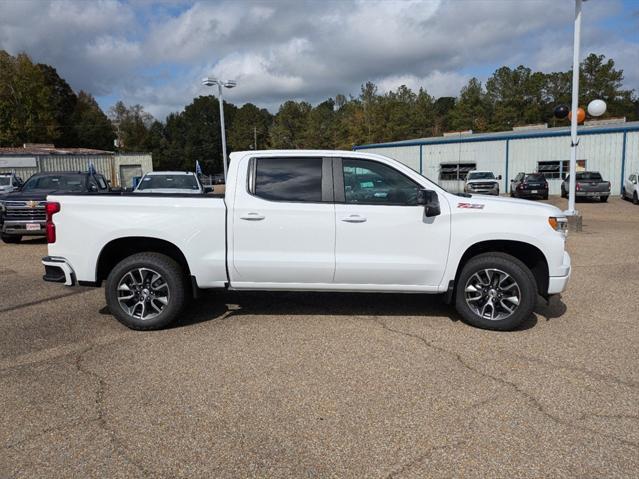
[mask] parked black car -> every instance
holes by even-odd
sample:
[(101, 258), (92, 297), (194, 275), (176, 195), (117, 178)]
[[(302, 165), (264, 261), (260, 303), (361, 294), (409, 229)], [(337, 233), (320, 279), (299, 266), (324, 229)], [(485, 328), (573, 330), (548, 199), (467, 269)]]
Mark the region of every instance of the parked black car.
[[(608, 181), (604, 181), (600, 173), (598, 172), (587, 171), (585, 172), (576, 172), (576, 189), (575, 194), (576, 198), (581, 198), (600, 199), (601, 202), (607, 202), (611, 189), (611, 183)], [(568, 191), (570, 187), (570, 176), (568, 175), (562, 183), (561, 188), (561, 195), (564, 199), (568, 197)]]
[(19, 189), (0, 198), (0, 223), (1, 239), (6, 243), (18, 243), (23, 236), (45, 236), (46, 215), (45, 210), (46, 197), (51, 194), (77, 192), (105, 192), (110, 190), (107, 180), (100, 173), (79, 172), (54, 172), (38, 173), (32, 176)]
[(521, 172), (510, 182), (510, 193), (511, 197), (526, 198), (548, 199), (549, 190), (548, 183), (543, 174), (539, 173), (525, 173)]

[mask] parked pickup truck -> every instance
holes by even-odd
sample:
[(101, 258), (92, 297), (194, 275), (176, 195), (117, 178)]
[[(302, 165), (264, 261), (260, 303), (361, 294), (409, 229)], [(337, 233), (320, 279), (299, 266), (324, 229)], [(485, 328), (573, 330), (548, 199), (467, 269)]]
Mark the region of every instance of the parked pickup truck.
[(109, 188), (107, 180), (100, 173), (72, 171), (68, 172), (46, 172), (33, 174), (19, 189), (0, 198), (0, 237), (4, 243), (19, 243), (23, 236), (44, 236), (46, 216), (45, 209), (45, 202), (47, 195), (55, 193), (72, 192), (107, 192)]
[(464, 187), (464, 192), (469, 193), (492, 195), (499, 196), (499, 180), (501, 180), (501, 176), (495, 177), (494, 173), (490, 171), (483, 171), (473, 170), (468, 173)]
[(486, 329), (511, 330), (530, 317), (538, 295), (546, 297), (564, 291), (571, 272), (570, 258), (565, 250), (566, 220), (559, 208), (512, 199), (453, 195), (397, 161), (379, 155), (344, 151), (238, 151), (231, 156), (225, 195), (213, 195), (67, 194), (47, 197), (48, 256), (43, 259), (46, 281), (95, 286), (105, 282), (106, 301), (111, 313), (129, 328), (144, 330), (162, 328), (178, 318), (188, 295), (197, 295), (200, 289), (437, 293), (454, 302), (461, 317), (470, 324)]
[[(600, 199), (601, 202), (607, 202), (611, 189), (611, 183), (608, 181), (604, 181), (600, 173), (598, 172), (576, 172), (575, 196), (578, 198), (583, 198)], [(570, 176), (567, 175), (561, 186), (561, 196), (567, 199), (570, 186)]]

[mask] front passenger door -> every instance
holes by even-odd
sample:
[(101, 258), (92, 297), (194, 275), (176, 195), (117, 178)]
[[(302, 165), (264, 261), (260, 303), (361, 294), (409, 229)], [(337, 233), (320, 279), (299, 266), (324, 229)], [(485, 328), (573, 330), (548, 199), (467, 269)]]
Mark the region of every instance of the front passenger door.
[(357, 289), (376, 289), (374, 285), (398, 285), (397, 290), (439, 286), (447, 263), (450, 232), (450, 211), (446, 200), (441, 198), (441, 216), (426, 218), (424, 206), (417, 204), (417, 193), (423, 187), (391, 166), (376, 160), (346, 159), (335, 159), (334, 168), (336, 210), (336, 258), (335, 283), (352, 285)]

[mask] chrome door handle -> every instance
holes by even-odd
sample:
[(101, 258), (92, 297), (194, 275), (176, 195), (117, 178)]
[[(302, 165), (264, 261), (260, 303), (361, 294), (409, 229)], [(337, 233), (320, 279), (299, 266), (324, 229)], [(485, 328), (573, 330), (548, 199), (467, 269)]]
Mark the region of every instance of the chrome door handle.
[(254, 213), (252, 212), (240, 217), (240, 219), (251, 221), (257, 221), (265, 219), (265, 216), (258, 213)]
[(367, 219), (366, 218), (359, 215), (351, 215), (349, 216), (341, 219), (341, 221), (351, 223), (362, 223), (367, 221)]

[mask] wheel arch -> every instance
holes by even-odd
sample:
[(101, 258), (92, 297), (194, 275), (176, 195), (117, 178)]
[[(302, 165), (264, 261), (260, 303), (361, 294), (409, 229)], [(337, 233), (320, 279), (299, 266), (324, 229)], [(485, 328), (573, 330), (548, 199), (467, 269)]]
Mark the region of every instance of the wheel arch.
[(461, 258), (458, 264), (455, 276), (455, 285), (466, 263), (472, 258), (480, 254), (492, 252), (506, 253), (520, 260), (530, 269), (536, 281), (538, 293), (543, 296), (547, 296), (549, 277), (549, 271), (547, 258), (541, 250), (534, 245), (523, 241), (511, 240), (486, 240), (475, 243), (467, 248)]
[(175, 260), (182, 268), (188, 278), (195, 282), (191, 275), (191, 271), (186, 258), (179, 247), (169, 241), (153, 237), (135, 236), (128, 236), (115, 239), (107, 243), (100, 252), (96, 265), (96, 284), (101, 284), (107, 277), (115, 265), (127, 257), (137, 253), (147, 252), (151, 252), (163, 254)]

